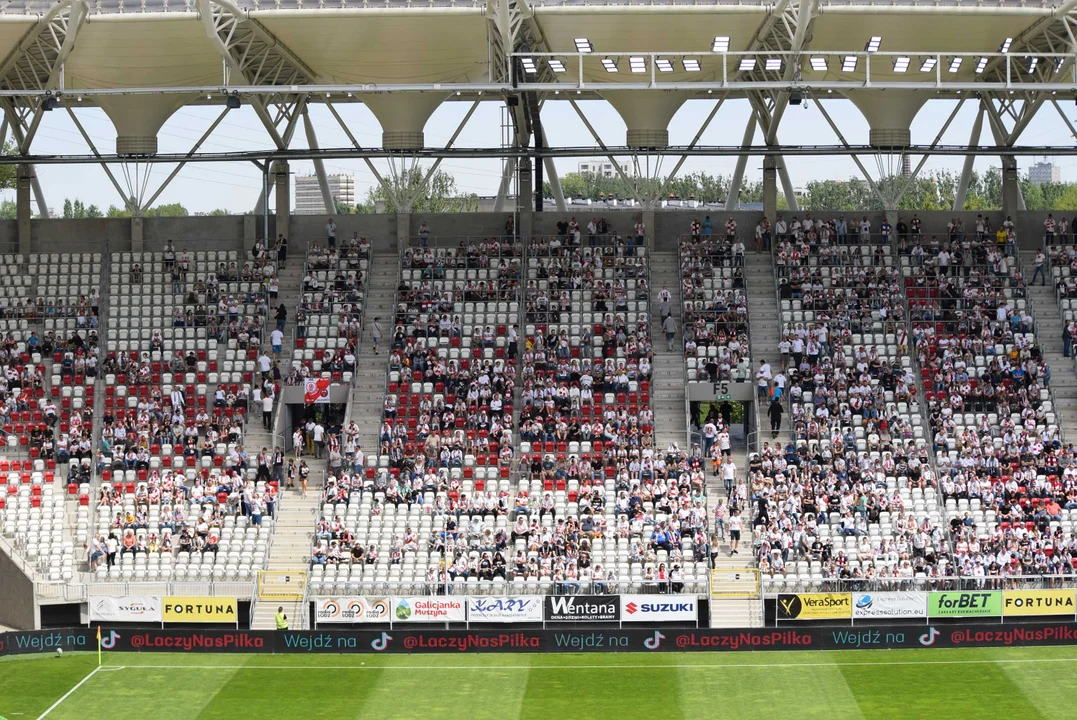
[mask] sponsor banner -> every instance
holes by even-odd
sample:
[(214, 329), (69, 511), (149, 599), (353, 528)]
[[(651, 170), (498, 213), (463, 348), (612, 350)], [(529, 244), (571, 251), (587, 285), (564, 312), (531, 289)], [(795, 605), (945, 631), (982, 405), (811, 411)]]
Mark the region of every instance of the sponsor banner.
[(541, 597), (531, 596), (529, 597), (469, 597), (468, 602), (468, 622), (512, 623), (519, 622), (543, 622), (543, 607)]
[(35, 653), (55, 652), (58, 648), (65, 651), (96, 650), (96, 631), (88, 628), (71, 628), (73, 629), (0, 632), (0, 656)]
[(161, 597), (141, 596), (103, 597), (91, 597), (88, 602), (88, 613), (90, 622), (134, 622), (157, 623), (162, 622)]
[(993, 617), (1002, 615), (1002, 593), (998, 591), (934, 591), (929, 593), (928, 608), (929, 617)]
[(390, 622), (391, 602), (388, 598), (347, 597), (319, 599), (315, 601), (316, 622), (320, 624), (325, 623), (363, 623)]
[(800, 593), (798, 594), (779, 594), (777, 601), (777, 610), (778, 618), (782, 620), (809, 620), (846, 619), (852, 617), (852, 602), (850, 593)]
[[(387, 631), (356, 630), (270, 631), (175, 629), (132, 630), (128, 627), (102, 627), (102, 648), (107, 652), (130, 651), (148, 652), (335, 653), (639, 652), (668, 651), (692, 651), (891, 649), (937, 647), (1054, 646), (1077, 645), (1077, 622), (999, 624), (997, 620), (992, 622), (933, 625), (888, 625), (866, 628), (841, 629), (803, 626), (792, 629), (699, 629), (693, 630), (596, 628), (532, 630), (447, 630), (398, 627)], [(95, 649), (95, 629), (78, 629), (0, 633), (0, 655)]]
[(621, 602), (621, 618), (623, 622), (695, 622), (698, 618), (698, 602), (696, 596), (686, 596), (682, 597), (675, 595), (624, 595), (620, 596)]
[(457, 599), (433, 596), (417, 596), (415, 597), (396, 597), (392, 599), (392, 622), (466, 622), (466, 596)]
[(304, 380), (304, 400), (305, 404), (328, 404), (330, 392), (331, 380), (327, 378), (312, 378)]
[(238, 622), (237, 600), (235, 598), (167, 596), (163, 598), (162, 617), (163, 622), (204, 623), (221, 623), (234, 624)]
[(602, 622), (619, 621), (621, 617), (621, 605), (618, 595), (579, 595), (569, 596), (547, 595), (544, 599), (545, 620), (552, 622)]
[(859, 592), (853, 593), (852, 614), (853, 619), (919, 618), (927, 617), (928, 603), (928, 592), (883, 592), (869, 593)]
[(1075, 615), (1075, 598), (1077, 594), (1073, 589), (1068, 590), (1008, 590), (1003, 592), (1003, 614), (1007, 616), (1023, 616)]

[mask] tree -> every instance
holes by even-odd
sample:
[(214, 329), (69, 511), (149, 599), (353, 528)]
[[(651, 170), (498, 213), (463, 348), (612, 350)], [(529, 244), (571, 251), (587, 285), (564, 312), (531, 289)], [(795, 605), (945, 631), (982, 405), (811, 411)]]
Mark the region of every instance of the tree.
[(341, 201), (336, 201), (335, 204), (336, 210), (336, 214), (341, 215), (357, 214), (357, 207), (351, 206)]
[(124, 218), (131, 217), (131, 212), (126, 208), (120, 208), (113, 205), (109, 207), (105, 215), (110, 218)]
[(15, 202), (11, 200), (3, 200), (0, 204), (0, 219), (11, 220), (17, 219), (17, 206)]
[(149, 208), (143, 213), (145, 217), (185, 217), (189, 215), (187, 210), (181, 203), (172, 203)]
[(478, 211), (478, 195), (458, 193), (454, 176), (441, 170), (436, 171), (424, 187), (423, 181), (427, 172), (424, 168), (416, 166), (406, 170), (393, 180), (393, 192), (389, 192), (384, 185), (379, 184), (369, 190), (365, 202), (357, 207), (357, 212), (372, 213), (378, 210), (388, 213), (398, 212), (396, 202), (398, 198), (403, 200), (406, 209), (414, 213), (436, 213)]
[(103, 216), (101, 210), (95, 205), (84, 206), (83, 202), (78, 199), (72, 200), (68, 198), (64, 200), (63, 211), (63, 217), (66, 219), (98, 218)]
[(222, 208), (217, 208), (207, 213), (208, 216), (228, 216), (232, 214), (229, 210)]
[[(17, 175), (17, 166), (13, 164), (0, 165), (0, 189), (12, 189), (16, 187)], [(18, 154), (18, 149), (12, 142), (5, 142), (0, 150), (0, 153), (6, 156), (13, 156)]]

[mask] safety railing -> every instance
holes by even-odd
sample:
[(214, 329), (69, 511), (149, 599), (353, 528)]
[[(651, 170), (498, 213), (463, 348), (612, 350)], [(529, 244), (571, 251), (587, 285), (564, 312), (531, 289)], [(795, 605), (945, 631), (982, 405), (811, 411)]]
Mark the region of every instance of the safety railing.
[(706, 577), (682, 577), (662, 580), (639, 577), (628, 578), (614, 577), (601, 580), (586, 579), (554, 579), (550, 578), (506, 579), (508, 574), (496, 574), (496, 580), (480, 580), (476, 577), (435, 580), (393, 580), (388, 577), (360, 578), (333, 576), (318, 573), (315, 565), (309, 577), (308, 597), (387, 596), (475, 596), (502, 597), (518, 595), (612, 595), (628, 593), (635, 594), (709, 594), (709, 570)]
[(84, 602), (94, 597), (157, 596), (191, 596), (232, 597), (240, 599), (246, 599), (255, 597), (255, 583), (250, 581), (151, 581), (143, 582), (117, 581), (85, 583), (71, 582), (44, 582), (40, 581), (35, 584), (35, 594), (39, 600), (60, 600), (68, 602)]

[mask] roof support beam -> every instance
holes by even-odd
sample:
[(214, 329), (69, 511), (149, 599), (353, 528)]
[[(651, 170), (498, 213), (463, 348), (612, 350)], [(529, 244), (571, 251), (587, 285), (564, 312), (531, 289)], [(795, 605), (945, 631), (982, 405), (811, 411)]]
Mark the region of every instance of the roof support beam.
[[(261, 23), (249, 17), (230, 0), (195, 0), (208, 35), (220, 52), (229, 74), (236, 73), (246, 84), (274, 88), (272, 93), (250, 97), (249, 101), (270, 137), (279, 150), (288, 149), (308, 92), (291, 92), (292, 87), (313, 85), (317, 80), (315, 72)], [(284, 132), (279, 129), (282, 120), (285, 124)]]
[[(336, 202), (329, 187), (328, 179), (325, 169), (323, 160), (314, 158), (313, 162), (326, 213), (330, 215), (336, 214)], [(311, 150), (317, 150), (319, 146), (315, 129), (309, 117), (308, 109), (305, 105), (302, 109), (302, 115), (308, 146)]]
[[(970, 154), (966, 156), (954, 199), (953, 210), (958, 211), (963, 210), (976, 156)], [(969, 145), (970, 149), (978, 145), (980, 140), (985, 111), (982, 103), (980, 103), (977, 111), (977, 115), (970, 134)]]

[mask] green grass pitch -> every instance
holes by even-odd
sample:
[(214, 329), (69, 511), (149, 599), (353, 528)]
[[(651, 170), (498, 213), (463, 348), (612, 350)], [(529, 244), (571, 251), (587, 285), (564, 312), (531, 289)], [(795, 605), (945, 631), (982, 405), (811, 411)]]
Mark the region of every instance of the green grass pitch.
[(287, 655), (107, 654), (97, 672), (97, 653), (69, 653), (61, 657), (40, 655), (0, 660), (0, 717), (12, 720), (34, 718), (96, 720), (151, 718), (155, 720), (289, 718), (445, 718), (490, 719), (611, 718), (827, 718), (1074, 718), (1072, 698), (1077, 696), (1077, 647), (954, 649), (872, 651), (624, 654)]

